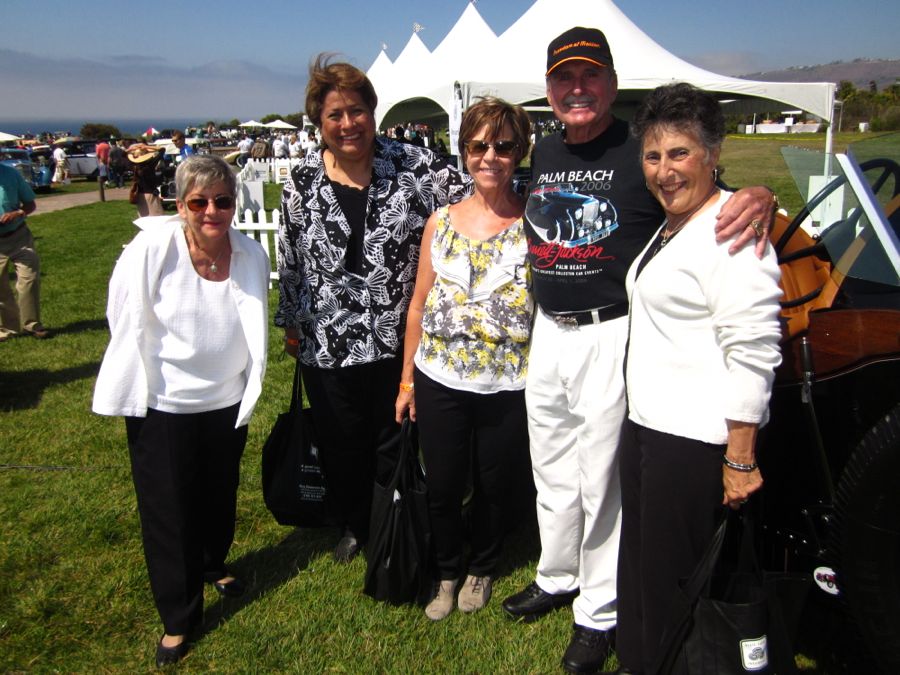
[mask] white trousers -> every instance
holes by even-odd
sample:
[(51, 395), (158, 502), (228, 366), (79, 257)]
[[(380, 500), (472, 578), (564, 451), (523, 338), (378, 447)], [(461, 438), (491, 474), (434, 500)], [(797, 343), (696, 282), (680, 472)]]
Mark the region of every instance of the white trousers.
[(581, 327), (560, 326), (538, 310), (532, 337), (526, 388), (531, 455), (537, 494), (537, 511), (542, 550), (535, 580), (544, 591), (552, 593), (581, 590), (573, 605), (575, 624), (606, 631), (616, 624), (616, 576), (621, 514), (621, 495), (618, 471), (617, 447), (625, 410), (623, 362), (627, 337), (627, 317)]

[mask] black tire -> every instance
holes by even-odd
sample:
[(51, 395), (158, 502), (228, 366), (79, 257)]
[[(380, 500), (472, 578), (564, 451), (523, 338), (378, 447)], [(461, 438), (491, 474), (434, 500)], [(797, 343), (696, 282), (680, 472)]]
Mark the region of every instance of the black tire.
[(835, 503), (836, 527), (832, 550), (836, 557), (838, 582), (850, 615), (880, 671), (887, 673), (900, 673), (900, 405), (894, 405), (866, 434), (848, 461), (837, 488)]

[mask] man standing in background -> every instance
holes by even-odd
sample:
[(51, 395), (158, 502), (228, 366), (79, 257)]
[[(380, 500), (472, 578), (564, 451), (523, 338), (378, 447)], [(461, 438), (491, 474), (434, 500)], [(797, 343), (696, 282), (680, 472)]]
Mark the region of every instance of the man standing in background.
[[(0, 165), (0, 342), (4, 342), (19, 334), (30, 335), (41, 340), (52, 336), (51, 332), (41, 324), (39, 300), (40, 278), (40, 260), (35, 250), (33, 236), (26, 223), (26, 217), (36, 209), (35, 195), (32, 189), (17, 171), (5, 165)], [(10, 288), (7, 270), (9, 262), (16, 268), (16, 298)]]

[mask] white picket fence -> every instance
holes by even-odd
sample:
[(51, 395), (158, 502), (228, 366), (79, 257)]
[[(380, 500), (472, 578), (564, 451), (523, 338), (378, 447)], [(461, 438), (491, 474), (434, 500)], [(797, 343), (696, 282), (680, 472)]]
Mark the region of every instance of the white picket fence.
[(300, 159), (296, 158), (292, 159), (248, 159), (247, 163), (240, 173), (242, 180), (249, 181), (254, 180), (268, 183), (271, 182), (282, 184), (289, 178), (291, 169), (300, 163)]
[(269, 289), (278, 279), (278, 262), (277, 235), (280, 224), (280, 211), (276, 209), (270, 212), (271, 218), (267, 218), (267, 213), (264, 208), (255, 213), (248, 208), (241, 214), (236, 212), (232, 225), (239, 230), (262, 245), (270, 261), (270, 278)]

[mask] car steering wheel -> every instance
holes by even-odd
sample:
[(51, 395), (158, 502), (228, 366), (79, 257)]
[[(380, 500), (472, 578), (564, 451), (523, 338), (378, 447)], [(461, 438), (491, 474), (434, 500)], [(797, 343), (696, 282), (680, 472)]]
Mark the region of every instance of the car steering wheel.
[[(774, 245), (774, 249), (782, 262), (818, 252), (822, 247), (821, 241), (833, 226), (826, 228), (820, 235), (816, 245), (795, 252), (782, 261), (781, 254), (787, 243), (811, 212), (839, 187), (847, 182), (846, 176), (842, 175), (835, 178), (821, 189), (797, 215), (791, 222)], [(860, 164), (860, 168), (864, 173), (876, 169), (882, 169), (880, 173), (871, 184), (873, 192), (877, 193), (890, 177), (894, 177), (894, 190), (891, 198), (896, 197), (900, 190), (900, 165), (892, 159), (884, 158), (878, 158), (865, 161)], [(835, 224), (844, 228), (857, 222), (861, 216), (863, 210), (858, 205), (846, 219)]]

